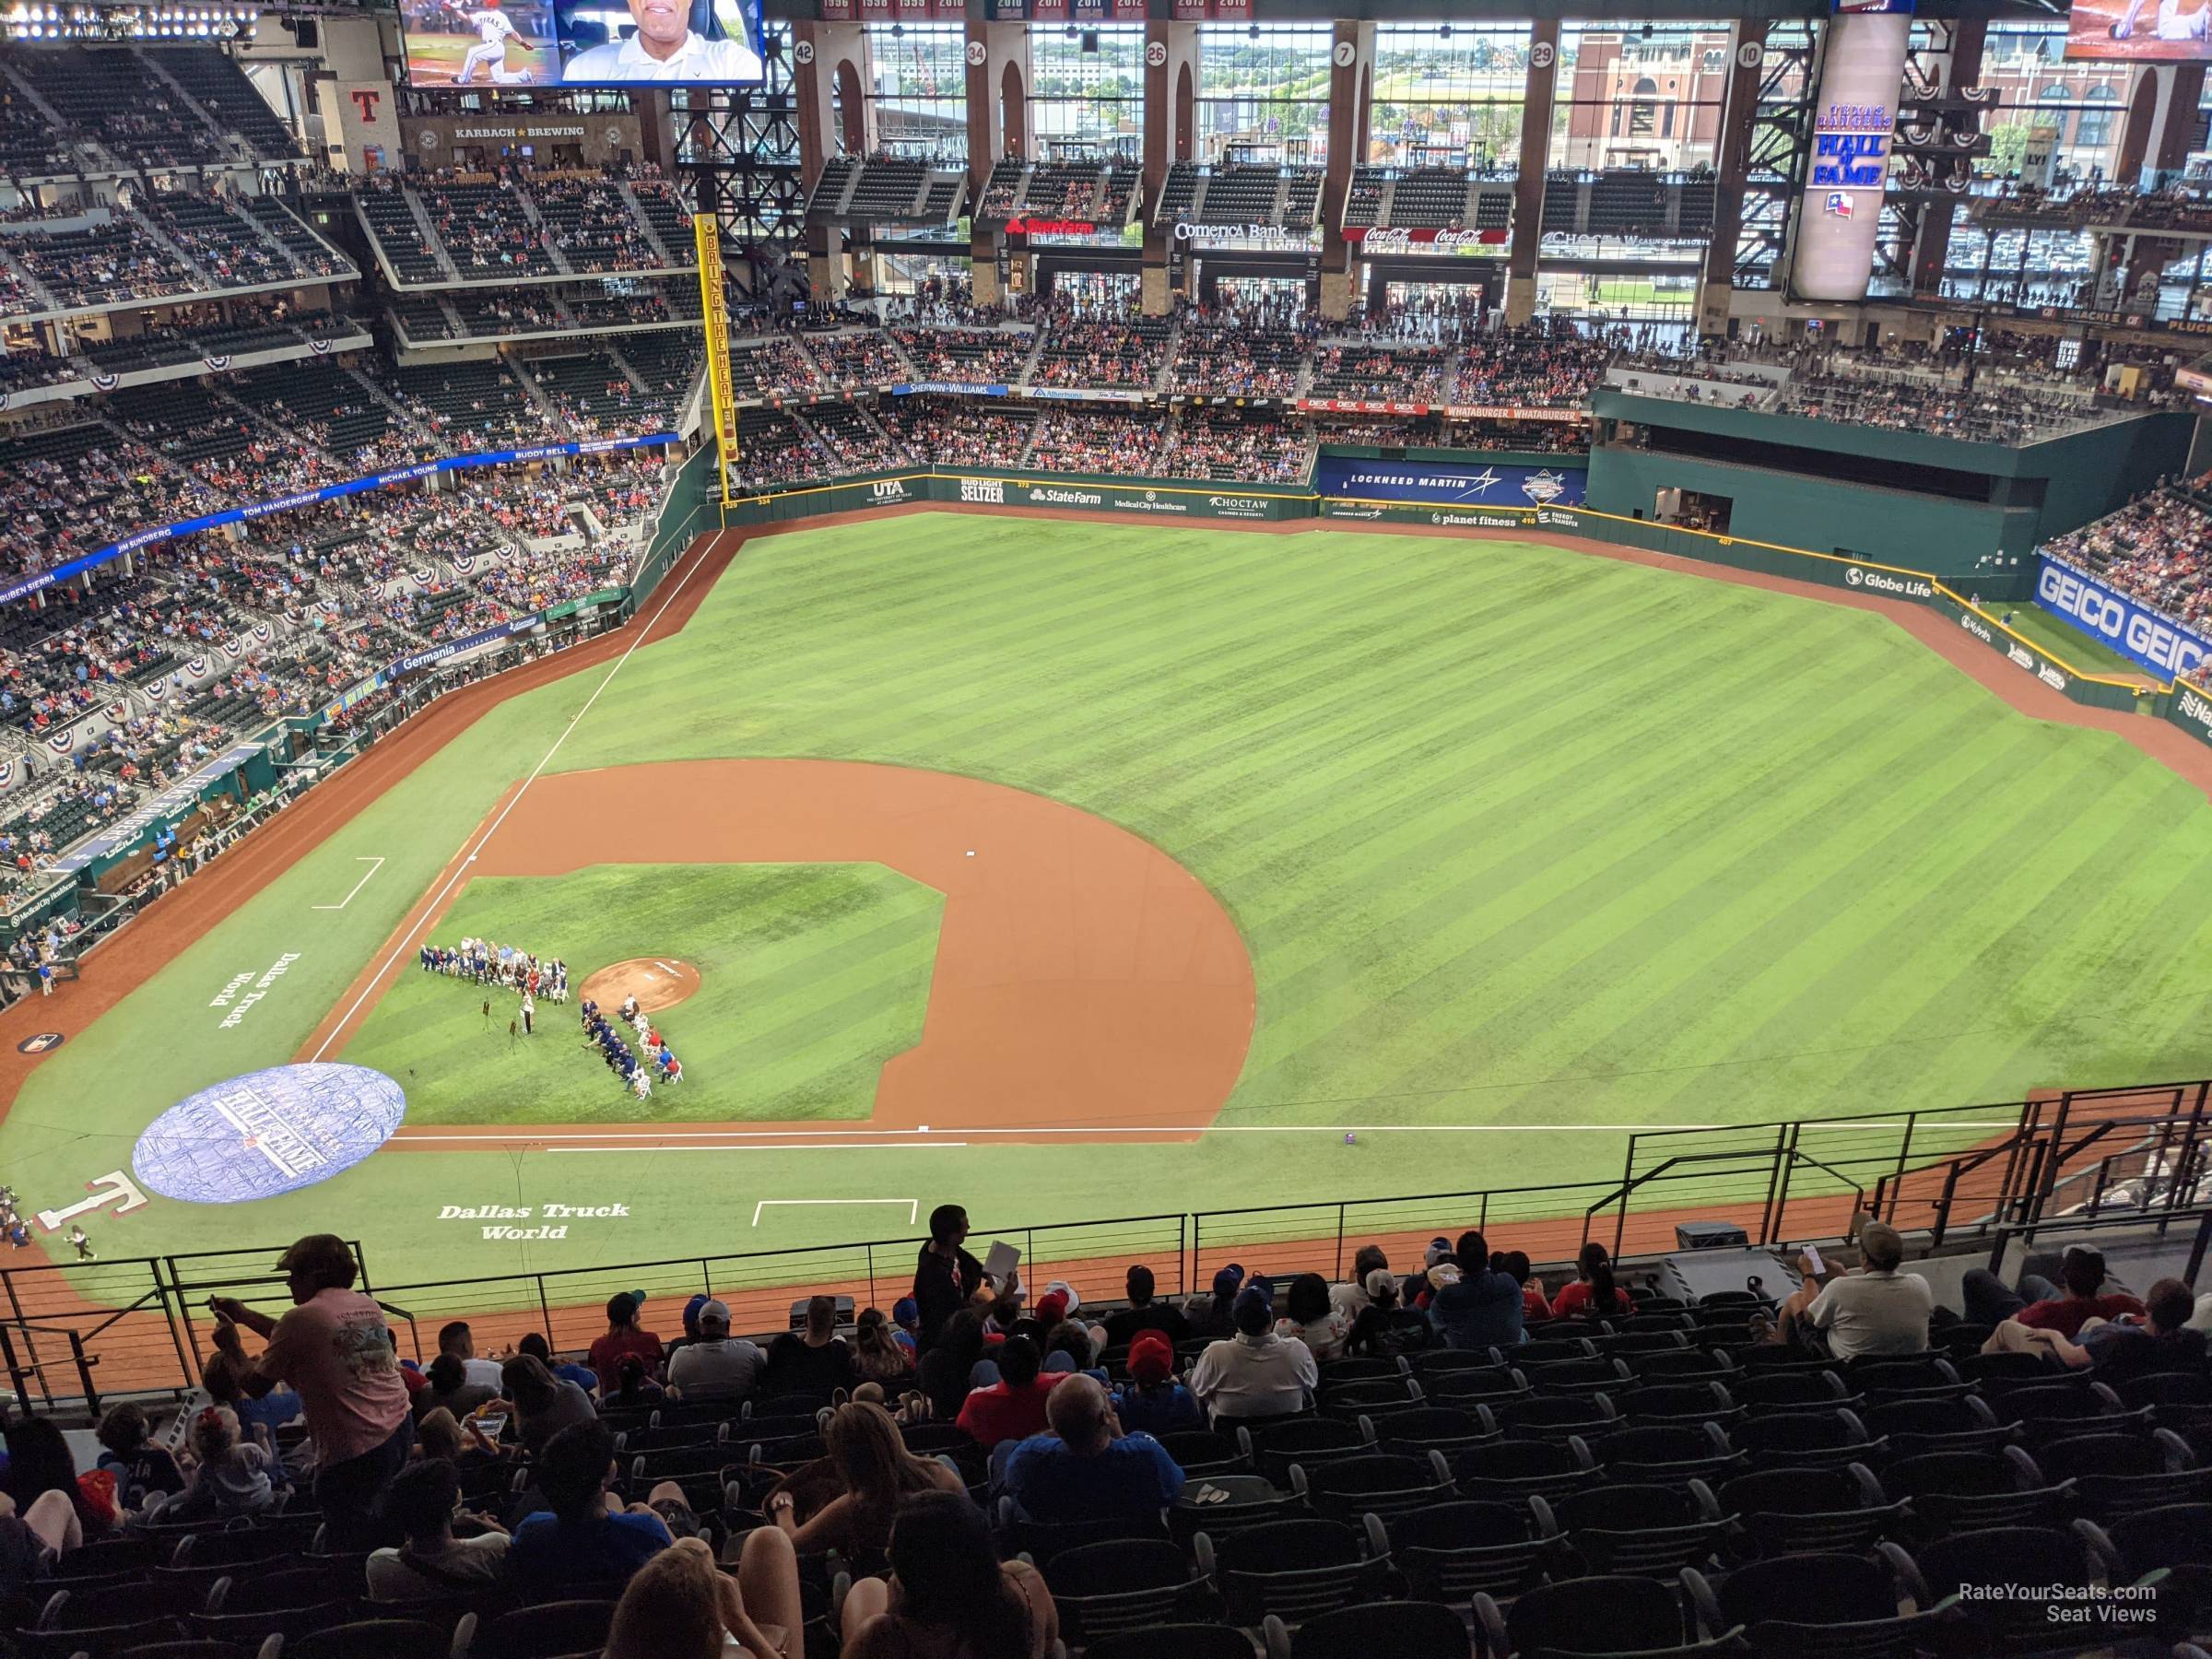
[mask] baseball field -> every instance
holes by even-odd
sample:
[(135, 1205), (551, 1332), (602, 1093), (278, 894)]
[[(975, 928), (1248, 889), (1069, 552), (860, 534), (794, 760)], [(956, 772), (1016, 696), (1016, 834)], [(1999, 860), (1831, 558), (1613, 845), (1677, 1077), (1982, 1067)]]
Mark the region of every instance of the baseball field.
[[(2203, 793), (2111, 731), (2029, 717), (1884, 613), (1544, 545), (1312, 531), (1277, 535), (927, 512), (756, 538), (739, 548), (681, 629), (500, 702), (85, 1029), (51, 1005), (65, 1042), (35, 1065), (0, 1126), (0, 1176), (35, 1206), (81, 1197), (175, 1101), (235, 1075), (311, 1059), (374, 1066), (406, 1089), (406, 1123), (382, 1149), (325, 1181), (240, 1206), (163, 1198), (85, 1221), (105, 1257), (242, 1247), (327, 1229), (368, 1241), (382, 1282), (474, 1279), (496, 1305), (505, 1274), (897, 1236), (945, 1198), (1034, 1221), (1605, 1178), (1630, 1126), (1853, 1115), (2212, 1070), (2212, 809)], [(685, 1077), (638, 1100), (580, 1037), (574, 1001), (512, 1030), (516, 998), (419, 971), (417, 950), (470, 934), (670, 990), (654, 1018)]]

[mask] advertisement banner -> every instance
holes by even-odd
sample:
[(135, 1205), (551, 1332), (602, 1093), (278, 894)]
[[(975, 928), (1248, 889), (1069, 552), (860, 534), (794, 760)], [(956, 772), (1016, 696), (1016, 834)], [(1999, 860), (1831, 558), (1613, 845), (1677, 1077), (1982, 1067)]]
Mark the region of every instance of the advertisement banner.
[(717, 494), (727, 500), (732, 468), (737, 457), (736, 422), (726, 329), (727, 315), (718, 218), (711, 213), (693, 216), (694, 237), (699, 265), (706, 356), (706, 371), (719, 459)]
[(2212, 747), (2212, 690), (2186, 685), (2179, 685), (2167, 710), (2167, 719), (2201, 742)]
[(505, 639), (540, 625), (546, 619), (539, 612), (507, 620), (489, 629), (394, 659), (384, 671), (387, 682), (395, 681), (406, 675), (432, 667), (453, 657)]
[(1582, 505), (1588, 473), (1585, 467), (1542, 468), (1513, 465), (1477, 465), (1471, 463), (1397, 461), (1322, 455), (1316, 465), (1314, 485), (1323, 496), (1424, 503), (1509, 507)]
[(2179, 678), (2212, 656), (2212, 641), (2180, 625), (2071, 565), (2046, 555), (2041, 560), (2034, 591), (2039, 606), (2163, 678)]

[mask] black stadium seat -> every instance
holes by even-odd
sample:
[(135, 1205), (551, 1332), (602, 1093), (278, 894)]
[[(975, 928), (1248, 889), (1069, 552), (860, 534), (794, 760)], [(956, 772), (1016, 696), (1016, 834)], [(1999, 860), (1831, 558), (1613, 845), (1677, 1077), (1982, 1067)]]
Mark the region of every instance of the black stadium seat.
[(1376, 1653), (1387, 1653), (1394, 1659), (1469, 1659), (1471, 1646), (1468, 1630), (1457, 1614), (1441, 1604), (1416, 1601), (1378, 1603), (1345, 1608), (1307, 1621), (1292, 1635), (1281, 1619), (1269, 1616), (1264, 1630), (1267, 1659), (1372, 1659)]
[(1701, 1632), (1709, 1636), (1744, 1630), (1752, 1653), (1803, 1659), (1902, 1659), (1920, 1651), (1951, 1618), (1956, 1596), (1900, 1615), (1898, 1576), (1892, 1563), (1859, 1554), (1786, 1554), (1741, 1566), (1712, 1581), (1693, 1569), (1682, 1574)]
[(1738, 1629), (1702, 1640), (1694, 1632), (1675, 1588), (1648, 1578), (1607, 1576), (1567, 1580), (1534, 1589), (1516, 1599), (1509, 1611), (1501, 1611), (1494, 1598), (1478, 1594), (1474, 1601), (1479, 1652), (1487, 1659), (1510, 1659), (1513, 1655), (1679, 1655), (1740, 1652)]

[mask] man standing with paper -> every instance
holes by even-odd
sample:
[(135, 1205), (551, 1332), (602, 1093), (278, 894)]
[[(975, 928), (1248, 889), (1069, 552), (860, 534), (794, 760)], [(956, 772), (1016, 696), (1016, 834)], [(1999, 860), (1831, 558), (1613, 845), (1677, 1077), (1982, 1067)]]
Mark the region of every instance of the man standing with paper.
[(935, 1207), (929, 1218), (930, 1238), (919, 1253), (912, 1295), (919, 1309), (919, 1346), (924, 1350), (935, 1343), (947, 1320), (971, 1300), (984, 1280), (983, 1265), (961, 1247), (969, 1231), (968, 1213), (957, 1204)]

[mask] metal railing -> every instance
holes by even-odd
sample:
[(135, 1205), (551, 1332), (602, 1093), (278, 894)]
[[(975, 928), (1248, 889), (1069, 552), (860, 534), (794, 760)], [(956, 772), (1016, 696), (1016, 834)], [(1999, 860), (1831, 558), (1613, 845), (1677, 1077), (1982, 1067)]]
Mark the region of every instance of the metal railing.
[[(1996, 1241), (2082, 1225), (2197, 1226), (2196, 1260), (2212, 1234), (2212, 1080), (2071, 1092), (2047, 1100), (1719, 1129), (1631, 1132), (1619, 1180), (1511, 1187), (973, 1229), (974, 1240), (1017, 1243), (1031, 1292), (1065, 1278), (1092, 1301), (1118, 1297), (1128, 1264), (1151, 1265), (1162, 1295), (1198, 1293), (1227, 1263), (1279, 1277), (1309, 1270), (1345, 1279), (1360, 1245), (1380, 1243), (1396, 1263), (1415, 1257), (1427, 1239), (1474, 1229), (1543, 1263), (1570, 1259), (1586, 1238), (1602, 1239), (1619, 1256), (1673, 1249), (1675, 1225), (1685, 1219), (1731, 1219), (1758, 1245), (1841, 1236), (1859, 1210), (1936, 1240)], [(359, 1243), (360, 1286), (388, 1312), (403, 1357), (428, 1362), (444, 1323), (465, 1318), (488, 1355), (535, 1331), (559, 1351), (583, 1347), (605, 1329), (603, 1308), (616, 1293), (642, 1292), (646, 1324), (673, 1330), (689, 1297), (709, 1294), (730, 1304), (735, 1328), (765, 1332), (802, 1323), (805, 1297), (823, 1292), (885, 1308), (909, 1289), (923, 1232), (807, 1247), (417, 1282), (383, 1283)], [(288, 1303), (269, 1247), (81, 1264), (0, 1267), (0, 1350), (21, 1407), (194, 1386), (210, 1346), (210, 1297), (232, 1296), (274, 1314)]]

